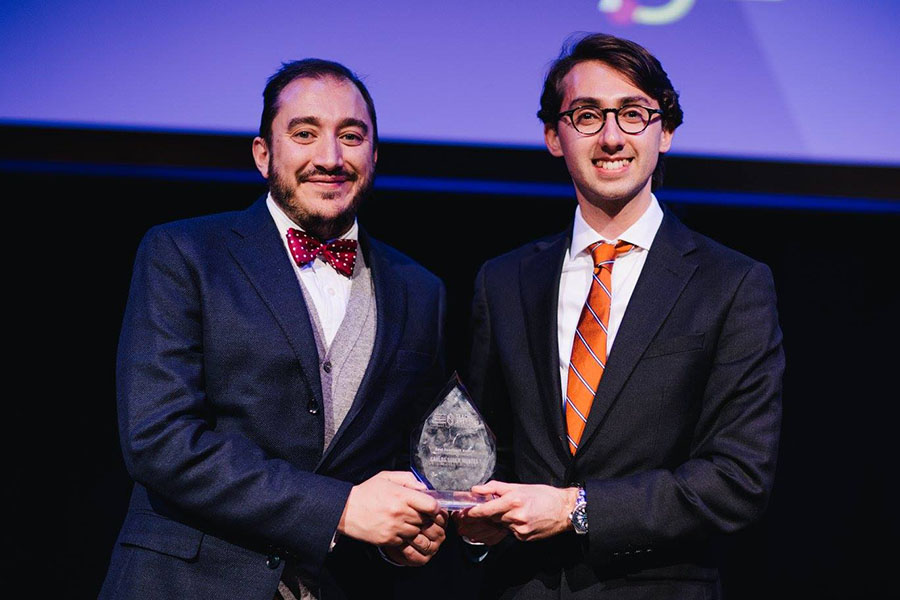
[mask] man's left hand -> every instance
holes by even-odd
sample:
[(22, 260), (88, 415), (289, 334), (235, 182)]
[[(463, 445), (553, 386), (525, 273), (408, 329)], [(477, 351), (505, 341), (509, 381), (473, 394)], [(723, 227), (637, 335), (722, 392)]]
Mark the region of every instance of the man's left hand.
[(474, 518), (491, 518), (505, 524), (519, 540), (528, 541), (544, 539), (572, 529), (569, 516), (575, 507), (577, 488), (557, 488), (545, 485), (525, 484), (514, 484), (495, 481), (491, 481), (486, 484), (473, 487), (472, 491), (478, 494), (498, 496), (497, 498), (469, 509), (467, 516)]
[(441, 510), (431, 523), (424, 526), (415, 537), (398, 546), (383, 546), (382, 550), (387, 557), (395, 563), (407, 566), (421, 566), (430, 561), (446, 537), (445, 530), (448, 516), (446, 511)]
[(509, 531), (505, 524), (500, 523), (488, 518), (473, 518), (469, 515), (471, 508), (455, 511), (452, 516), (456, 524), (457, 531), (463, 538), (463, 540), (471, 544), (483, 544), (489, 546), (495, 545), (502, 541), (509, 533)]

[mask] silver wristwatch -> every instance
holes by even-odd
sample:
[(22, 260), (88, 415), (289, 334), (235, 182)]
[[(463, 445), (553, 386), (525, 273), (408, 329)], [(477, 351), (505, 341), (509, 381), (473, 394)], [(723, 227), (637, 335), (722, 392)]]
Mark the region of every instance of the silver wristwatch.
[(588, 521), (587, 510), (586, 493), (583, 487), (579, 486), (577, 492), (575, 506), (569, 517), (576, 534), (583, 535), (588, 533)]

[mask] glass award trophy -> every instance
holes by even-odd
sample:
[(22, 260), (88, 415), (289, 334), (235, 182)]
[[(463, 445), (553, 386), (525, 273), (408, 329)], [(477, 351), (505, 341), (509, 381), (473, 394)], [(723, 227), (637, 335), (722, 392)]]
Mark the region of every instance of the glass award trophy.
[(486, 483), (493, 473), (496, 463), (496, 446), (495, 437), (474, 405), (458, 376), (455, 372), (429, 410), (424, 420), (411, 435), (411, 455), (412, 469), (417, 478), (428, 486), (428, 494), (436, 498), (441, 506), (447, 510), (459, 510), (487, 501), (491, 497), (474, 494), (469, 491), (472, 486)]

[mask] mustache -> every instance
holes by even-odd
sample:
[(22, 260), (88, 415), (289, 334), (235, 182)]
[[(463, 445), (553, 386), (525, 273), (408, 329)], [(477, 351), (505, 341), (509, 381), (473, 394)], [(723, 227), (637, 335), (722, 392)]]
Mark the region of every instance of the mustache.
[(339, 177), (350, 181), (354, 181), (359, 178), (356, 173), (339, 168), (331, 170), (317, 168), (297, 173), (297, 180), (299, 184), (314, 177), (326, 176), (331, 177)]

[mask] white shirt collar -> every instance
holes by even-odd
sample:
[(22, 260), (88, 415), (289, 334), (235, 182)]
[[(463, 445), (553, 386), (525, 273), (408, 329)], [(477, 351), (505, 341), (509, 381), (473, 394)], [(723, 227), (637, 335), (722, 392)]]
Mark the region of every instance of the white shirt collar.
[[(661, 223), (663, 219), (663, 212), (655, 196), (651, 194), (651, 201), (647, 208), (637, 221), (622, 233), (618, 240), (626, 241), (644, 250), (649, 250)], [(592, 229), (584, 219), (579, 206), (576, 208), (573, 228), (572, 241), (569, 251), (569, 257), (574, 258), (580, 253), (585, 253), (588, 247), (599, 240), (607, 242), (613, 242), (617, 240), (608, 240)]]
[[(266, 205), (275, 223), (283, 242), (285, 242), (285, 236), (288, 229), (293, 228), (303, 231), (303, 228), (291, 220), (277, 204), (272, 197), (271, 193), (267, 196)], [(347, 239), (358, 240), (359, 230), (357, 220), (354, 218), (353, 224), (349, 230), (339, 237), (341, 239)]]

